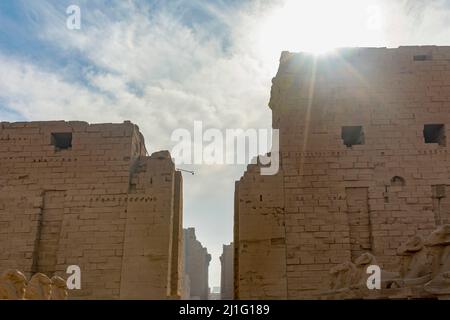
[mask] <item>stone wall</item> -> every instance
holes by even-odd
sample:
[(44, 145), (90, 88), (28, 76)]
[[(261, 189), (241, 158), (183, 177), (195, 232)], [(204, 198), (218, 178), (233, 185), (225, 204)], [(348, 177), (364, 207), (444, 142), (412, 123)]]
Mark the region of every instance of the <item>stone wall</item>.
[(28, 277), (40, 271), (48, 276), (59, 275), (66, 279), (66, 268), (70, 265), (78, 265), (81, 269), (82, 289), (70, 291), (70, 298), (99, 299), (137, 298), (142, 299), (161, 299), (180, 296), (180, 265), (182, 242), (181, 232), (182, 210), (182, 176), (177, 172), (168, 152), (157, 152), (148, 158), (143, 138), (137, 126), (129, 122), (121, 124), (90, 124), (83, 122), (56, 122), (0, 123), (0, 248), (0, 272), (9, 269), (20, 269)]
[(208, 253), (206, 248), (202, 246), (201, 242), (197, 240), (195, 233), (195, 228), (184, 229), (184, 240), (185, 272), (187, 280), (189, 284), (189, 297), (186, 299), (193, 300), (208, 300), (209, 294), (209, 283), (208, 279), (209, 273), (209, 264), (211, 260), (211, 255)]
[(221, 275), (220, 298), (223, 300), (232, 300), (234, 295), (233, 287), (234, 279), (233, 271), (234, 251), (233, 242), (228, 245), (223, 245), (223, 251), (220, 257), (221, 265)]
[(235, 225), (235, 295), (241, 299), (263, 299), (267, 298), (294, 299), (308, 298), (327, 288), (330, 269), (343, 262), (350, 261), (364, 252), (369, 252), (376, 256), (382, 268), (392, 270), (399, 267), (395, 249), (413, 235), (427, 235), (438, 225), (449, 223), (450, 215), (448, 204), (450, 198), (449, 157), (446, 138), (450, 124), (450, 47), (419, 47), (342, 49), (335, 54), (315, 57), (311, 55), (284, 52), (281, 57), (279, 70), (273, 81), (270, 104), (273, 115), (273, 128), (280, 130), (281, 169), (276, 176), (261, 176), (259, 165), (251, 165), (236, 186)]

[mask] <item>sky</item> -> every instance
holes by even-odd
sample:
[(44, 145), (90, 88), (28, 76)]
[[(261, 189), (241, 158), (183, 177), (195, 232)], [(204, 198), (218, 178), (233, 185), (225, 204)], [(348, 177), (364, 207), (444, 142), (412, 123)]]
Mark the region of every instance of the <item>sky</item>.
[[(193, 130), (194, 121), (202, 121), (204, 127), (222, 130), (240, 128), (270, 129), (271, 113), (268, 104), (272, 79), (276, 73), (281, 51), (307, 51), (316, 54), (326, 54), (335, 48), (348, 46), (395, 47), (402, 45), (450, 45), (450, 0), (337, 0), (158, 0), (0, 0), (0, 121), (81, 120), (92, 123), (121, 122), (130, 120), (138, 125), (145, 138), (148, 151), (171, 150), (176, 143), (170, 138), (175, 129)], [(184, 227), (195, 227), (197, 237), (212, 255), (210, 270), (210, 287), (220, 286), (220, 256), (223, 245), (232, 241), (233, 219), (234, 182), (242, 176), (246, 165), (195, 165), (177, 164), (178, 169), (195, 170), (195, 175), (184, 173)], [(72, 4), (81, 8), (81, 30), (71, 30), (66, 27), (67, 9)]]

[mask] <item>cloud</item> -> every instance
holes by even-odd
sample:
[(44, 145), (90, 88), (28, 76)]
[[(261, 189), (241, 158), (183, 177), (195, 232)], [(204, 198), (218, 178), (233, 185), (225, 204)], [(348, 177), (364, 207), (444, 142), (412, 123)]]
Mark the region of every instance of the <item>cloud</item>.
[(409, 0), (405, 1), (385, 1), (385, 5), (386, 23), (384, 30), (387, 45), (394, 47), (401, 45), (450, 45), (450, 30), (448, 27), (450, 23), (450, 4), (448, 1), (436, 0), (427, 1), (421, 0)]
[[(282, 7), (285, 1), (271, 2), (256, 0), (248, 2), (218, 0), (209, 2), (180, 0), (172, 1), (74, 1), (82, 9), (82, 29), (78, 31), (67, 30), (65, 8), (60, 1), (17, 1), (25, 19), (16, 23), (16, 30), (26, 30), (32, 34), (19, 33), (30, 42), (30, 47), (18, 46), (21, 50), (15, 52), (7, 45), (0, 44), (0, 117), (6, 120), (20, 119), (35, 120), (63, 119), (96, 122), (120, 122), (130, 120), (138, 124), (144, 134), (149, 152), (172, 148), (171, 133), (178, 128), (192, 129), (194, 120), (202, 120), (206, 127), (225, 128), (268, 128), (271, 124), (271, 113), (268, 107), (271, 79), (275, 74), (281, 50), (294, 50), (306, 39), (293, 37), (299, 34), (314, 35), (314, 25), (299, 33), (288, 24), (284, 28), (288, 33), (271, 32), (273, 38), (291, 36), (287, 41), (273, 41), (262, 31), (273, 11)], [(186, 176), (184, 190), (186, 226), (197, 226), (197, 235), (213, 254), (213, 285), (217, 285), (219, 280), (218, 257), (224, 243), (231, 241), (234, 181), (243, 173), (244, 166), (194, 167), (196, 176)], [(443, 44), (450, 39), (448, 27), (449, 9), (444, 1), (423, 2), (419, 5), (411, 1), (382, 1), (374, 3), (380, 4), (385, 14), (385, 26), (376, 39), (388, 45), (431, 43)], [(9, 40), (14, 39), (12, 20), (8, 19)], [(379, 45), (379, 42), (362, 42), (366, 45)], [(300, 7), (308, 5), (309, 1), (300, 1)], [(375, 1), (367, 1), (368, 6)]]

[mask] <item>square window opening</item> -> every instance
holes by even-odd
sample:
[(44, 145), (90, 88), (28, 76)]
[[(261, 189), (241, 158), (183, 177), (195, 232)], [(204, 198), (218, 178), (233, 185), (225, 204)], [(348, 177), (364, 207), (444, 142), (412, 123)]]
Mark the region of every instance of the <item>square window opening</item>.
[(429, 124), (424, 126), (423, 134), (425, 143), (429, 144), (430, 143), (436, 143), (440, 145), (441, 146), (445, 146), (446, 144), (445, 129), (445, 125), (441, 124)]
[(342, 127), (341, 137), (345, 146), (350, 147), (354, 145), (363, 145), (365, 142), (363, 128), (362, 126), (346, 126)]
[(52, 133), (51, 136), (51, 144), (56, 147), (55, 148), (56, 151), (70, 149), (72, 146), (72, 133)]
[(414, 55), (413, 58), (414, 61), (426, 61), (433, 60), (431, 54), (423, 54), (421, 55)]

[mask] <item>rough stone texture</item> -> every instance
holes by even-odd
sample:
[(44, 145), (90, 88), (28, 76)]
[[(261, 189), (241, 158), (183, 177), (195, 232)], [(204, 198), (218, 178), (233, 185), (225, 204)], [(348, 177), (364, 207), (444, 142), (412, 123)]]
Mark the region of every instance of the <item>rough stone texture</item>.
[(23, 273), (17, 270), (10, 269), (5, 271), (0, 277), (0, 300), (66, 300), (68, 296), (68, 291), (66, 282), (63, 278), (56, 276), (52, 277), (52, 279), (48, 278), (45, 274), (39, 273), (33, 275), (29, 281), (28, 281)]
[(234, 278), (233, 271), (234, 251), (233, 242), (228, 245), (223, 245), (223, 252), (220, 257), (221, 265), (221, 275), (220, 298), (223, 300), (232, 300), (234, 293), (233, 288)]
[[(184, 272), (182, 279), (182, 287), (183, 289), (181, 297), (182, 300), (190, 300), (190, 279), (188, 275)], [(186, 261), (186, 258), (185, 259)]]
[(81, 269), (82, 290), (70, 290), (70, 298), (98, 299), (117, 298), (158, 299), (181, 297), (180, 280), (182, 202), (181, 176), (176, 170), (167, 151), (155, 153), (148, 158), (143, 138), (137, 126), (129, 122), (121, 124), (90, 124), (83, 122), (46, 122), (0, 123), (0, 249), (0, 272), (9, 269), (20, 269), (27, 277), (40, 272), (50, 277), (57, 275), (67, 279), (66, 268), (70, 265), (78, 265)]
[(364, 253), (353, 262), (348, 262), (333, 268), (330, 272), (332, 279), (330, 286), (331, 290), (322, 292), (317, 296), (321, 299), (360, 299), (364, 298), (379, 299), (393, 298), (412, 299), (450, 299), (450, 223), (439, 227), (429, 235), (425, 240), (418, 236), (412, 237), (398, 248), (397, 254), (402, 257), (400, 272), (381, 271), (381, 281), (379, 290), (370, 290), (367, 286), (368, 273), (366, 268), (370, 265), (376, 265), (376, 258), (368, 253)]
[(276, 176), (261, 176), (259, 165), (251, 165), (236, 186), (235, 205), (235, 297), (242, 299), (297, 299), (314, 297), (319, 292), (327, 288), (330, 280), (329, 270), (366, 252), (373, 253), (382, 269), (397, 270), (400, 265), (396, 252), (397, 248), (412, 236), (426, 236), (438, 225), (450, 223), (450, 165), (446, 139), (450, 122), (450, 47), (419, 47), (342, 49), (336, 55), (315, 57), (310, 55), (284, 52), (281, 57), (279, 70), (273, 81), (270, 104), (273, 115), (273, 127), (280, 130), (281, 169)]
[(27, 280), (24, 274), (18, 270), (14, 270), (10, 269), (3, 272), (0, 277), (0, 300), (23, 300), (25, 297), (25, 293), (27, 285)]
[(208, 253), (206, 248), (196, 239), (195, 228), (184, 229), (184, 246), (185, 268), (185, 280), (189, 285), (189, 296), (185, 299), (192, 300), (208, 300), (209, 295), (208, 272), (211, 259), (211, 255)]

